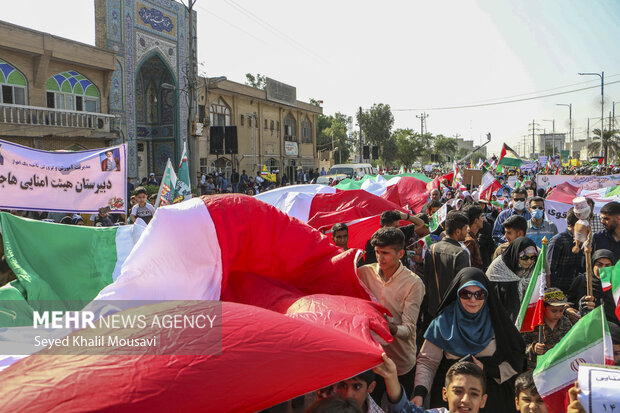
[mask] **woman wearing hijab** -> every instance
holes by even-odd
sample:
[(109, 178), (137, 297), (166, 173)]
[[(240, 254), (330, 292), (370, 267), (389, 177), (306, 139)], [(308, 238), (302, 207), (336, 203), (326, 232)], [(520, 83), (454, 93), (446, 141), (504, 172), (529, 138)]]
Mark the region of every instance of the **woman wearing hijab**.
[(576, 277), (567, 292), (567, 297), (569, 302), (573, 303), (574, 308), (579, 311), (579, 315), (583, 316), (603, 303), (607, 321), (620, 325), (620, 321), (616, 316), (614, 312), (616, 307), (612, 292), (611, 290), (603, 291), (600, 276), (600, 268), (609, 267), (615, 265), (617, 261), (613, 252), (606, 249), (597, 249), (592, 255), (593, 276), (592, 279), (592, 290), (593, 296), (587, 296), (587, 285), (586, 274), (581, 274)]
[(526, 237), (519, 237), (512, 242), (507, 248), (502, 255), (498, 257), (492, 262), (487, 270), (486, 274), (493, 288), (497, 293), (507, 312), (510, 318), (514, 322), (518, 315), (525, 291), (526, 291), (538, 256), (538, 250), (534, 241)]
[(425, 340), (417, 359), (414, 396), (413, 403), (421, 406), (425, 395), (431, 391), (431, 407), (448, 407), (441, 396), (447, 370), (460, 359), (468, 359), (481, 367), (487, 376), (487, 393), (488, 397), (485, 408), (480, 412), (514, 412), (514, 378), (524, 370), (525, 354), (525, 347), (522, 337), (508, 316), (495, 293), (490, 287), (488, 279), (480, 269), (469, 267), (461, 270), (453, 280), (439, 309), (439, 314), (430, 324), (424, 336)]

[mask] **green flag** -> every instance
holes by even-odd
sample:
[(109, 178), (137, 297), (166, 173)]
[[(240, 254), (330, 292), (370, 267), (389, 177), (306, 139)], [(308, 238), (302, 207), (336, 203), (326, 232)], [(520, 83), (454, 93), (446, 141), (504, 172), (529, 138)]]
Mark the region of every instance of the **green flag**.
[(445, 220), (447, 215), (447, 204), (445, 204), (433, 214), (430, 221), (429, 228), (431, 232), (435, 232), (439, 227)]
[(185, 145), (181, 161), (178, 172), (178, 179), (176, 183), (174, 198), (173, 203), (177, 203), (192, 198), (190, 178), (189, 173), (189, 169), (187, 151), (187, 145)]
[(160, 206), (172, 204), (174, 197), (174, 193), (176, 186), (178, 180), (171, 163), (170, 159), (168, 159), (165, 171), (161, 182), (160, 187), (155, 205), (155, 209)]

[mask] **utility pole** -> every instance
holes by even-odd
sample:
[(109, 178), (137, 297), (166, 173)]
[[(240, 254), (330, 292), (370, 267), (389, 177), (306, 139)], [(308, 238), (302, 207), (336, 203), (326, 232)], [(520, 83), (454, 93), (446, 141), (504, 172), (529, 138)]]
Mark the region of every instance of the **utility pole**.
[(426, 118), (430, 116), (429, 115), (423, 112), (422, 114), (418, 115), (415, 116), (419, 119), (420, 119), (421, 125), (421, 135), (423, 135), (425, 134), (426, 124)]
[(534, 122), (536, 121), (534, 119), (531, 124), (530, 124), (532, 128), (532, 156), (534, 159), (535, 155), (535, 131), (537, 130), (536, 126), (540, 126)]
[(363, 162), (362, 157), (363, 157), (362, 138), (362, 108), (360, 105), (359, 110), (359, 122), (358, 120), (359, 126), (359, 162), (361, 163)]
[(192, 125), (195, 120), (195, 110), (194, 105), (196, 98), (196, 90), (195, 86), (197, 79), (195, 70), (196, 54), (194, 47), (195, 37), (194, 32), (193, 7), (197, 0), (187, 0), (187, 5), (183, 4), (188, 13), (188, 29), (189, 33), (188, 38), (189, 39), (188, 50), (189, 60), (187, 70), (188, 115), (187, 122), (187, 132), (185, 137), (182, 137), (183, 143), (187, 145), (188, 153), (188, 158), (190, 173), (190, 180), (193, 185), (196, 185), (197, 157), (197, 143), (195, 139), (189, 139), (192, 132)]

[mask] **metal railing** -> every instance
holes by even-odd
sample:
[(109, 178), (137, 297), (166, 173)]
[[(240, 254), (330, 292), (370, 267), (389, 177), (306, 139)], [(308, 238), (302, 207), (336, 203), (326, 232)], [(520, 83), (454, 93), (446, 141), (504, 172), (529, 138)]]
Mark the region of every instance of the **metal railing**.
[(37, 126), (48, 126), (91, 129), (103, 132), (109, 132), (114, 123), (115, 116), (106, 114), (89, 112), (57, 109), (41, 107), (0, 103), (0, 123)]

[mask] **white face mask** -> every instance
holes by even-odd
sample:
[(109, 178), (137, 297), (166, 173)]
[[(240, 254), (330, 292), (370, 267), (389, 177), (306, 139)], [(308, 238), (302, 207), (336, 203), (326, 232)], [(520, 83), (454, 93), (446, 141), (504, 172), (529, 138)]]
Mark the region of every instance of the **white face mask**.
[(525, 202), (523, 201), (515, 201), (514, 204), (514, 209), (519, 210), (519, 211), (524, 209), (525, 207)]

